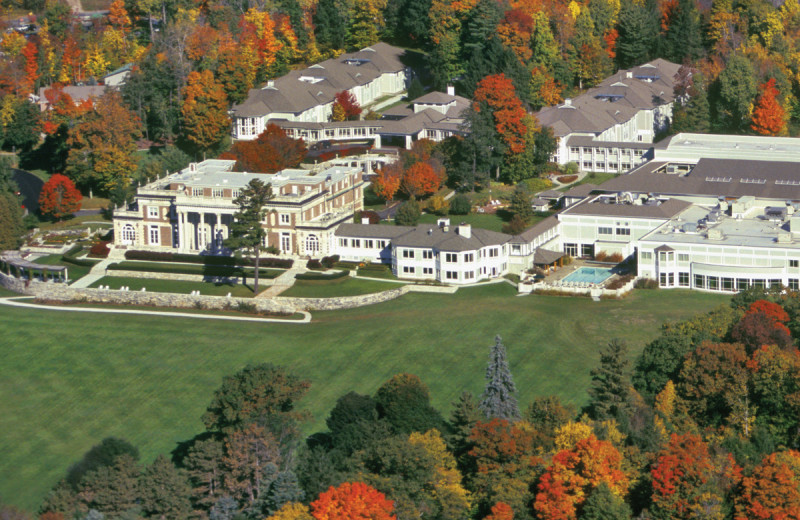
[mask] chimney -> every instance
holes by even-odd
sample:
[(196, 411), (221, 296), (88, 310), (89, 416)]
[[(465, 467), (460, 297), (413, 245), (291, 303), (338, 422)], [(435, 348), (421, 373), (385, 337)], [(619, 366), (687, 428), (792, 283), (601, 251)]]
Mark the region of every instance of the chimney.
[(626, 74), (626, 78), (631, 79), (633, 78), (633, 72), (631, 71), (627, 71)]
[(447, 85), (447, 95), (452, 96), (456, 95), (455, 94), (454, 86), (452, 85)]
[(572, 107), (572, 99), (570, 98), (565, 98), (564, 101), (564, 106), (570, 107), (571, 105)]
[(361, 224), (370, 224), (370, 219), (367, 217), (362, 217), (361, 220)]
[(462, 223), (458, 225), (457, 230), (458, 235), (467, 239), (471, 238), (471, 225), (462, 222)]
[(445, 227), (450, 225), (450, 219), (445, 217), (446, 218), (439, 218), (437, 221), (437, 226), (441, 228)]

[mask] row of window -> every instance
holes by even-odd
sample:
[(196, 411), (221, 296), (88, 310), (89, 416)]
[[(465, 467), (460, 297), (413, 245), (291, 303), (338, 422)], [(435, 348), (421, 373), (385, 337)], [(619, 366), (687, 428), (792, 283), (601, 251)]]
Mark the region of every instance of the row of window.
[[(444, 263), (458, 263), (459, 261), (457, 253), (444, 253)], [(412, 259), (416, 258), (416, 250), (412, 249), (401, 249), (401, 258)], [(463, 253), (463, 262), (468, 263), (473, 263), (475, 260), (475, 253)], [(422, 260), (432, 260), (434, 256), (433, 250), (422, 250)], [(487, 251), (487, 257), (494, 258), (499, 256), (499, 248), (492, 248)], [(479, 249), (478, 254), (478, 258), (481, 259), (481, 252)]]
[[(224, 198), (224, 193), (223, 188), (211, 188), (211, 198)], [(191, 193), (193, 197), (204, 197), (204, 188), (200, 187), (192, 187)], [(234, 188), (231, 195), (232, 198), (238, 198), (240, 194), (240, 190)]]
[[(369, 249), (375, 249), (373, 248), (383, 249), (388, 246), (389, 241), (385, 240), (363, 239), (363, 247)], [(349, 247), (358, 248), (362, 247), (362, 239), (355, 239), (339, 238), (339, 247)]]
[[(660, 263), (669, 263), (674, 262), (676, 256), (674, 252), (670, 252), (660, 251), (658, 258)], [(686, 263), (690, 262), (690, 255), (687, 253), (677, 253), (677, 261), (680, 263)], [(653, 253), (648, 251), (642, 251), (639, 258), (643, 261), (648, 261), (653, 259)], [(791, 268), (796, 268), (800, 267), (800, 260), (790, 259), (787, 264)]]
[(630, 228), (617, 227), (616, 229), (609, 227), (598, 227), (598, 235), (613, 235), (616, 233), (617, 236), (630, 236), (631, 232)]
[[(694, 288), (722, 291), (728, 291), (733, 292), (745, 290), (749, 287), (765, 288), (770, 287), (783, 287), (782, 279), (755, 279), (709, 276), (696, 274), (694, 277)], [(791, 290), (796, 290), (800, 289), (800, 279), (794, 278), (788, 279), (788, 285)]]

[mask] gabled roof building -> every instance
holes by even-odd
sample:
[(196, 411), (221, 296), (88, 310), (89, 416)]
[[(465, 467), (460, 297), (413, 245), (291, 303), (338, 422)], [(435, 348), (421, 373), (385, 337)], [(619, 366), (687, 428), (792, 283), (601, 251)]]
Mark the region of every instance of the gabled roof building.
[(567, 99), (560, 105), (542, 108), (536, 115), (540, 123), (551, 128), (559, 143), (552, 160), (558, 164), (577, 163), (582, 171), (613, 172), (626, 172), (642, 163), (649, 157), (655, 135), (668, 127), (671, 119), (675, 77), (680, 66), (662, 59), (657, 59), (637, 67), (620, 71), (574, 99)]

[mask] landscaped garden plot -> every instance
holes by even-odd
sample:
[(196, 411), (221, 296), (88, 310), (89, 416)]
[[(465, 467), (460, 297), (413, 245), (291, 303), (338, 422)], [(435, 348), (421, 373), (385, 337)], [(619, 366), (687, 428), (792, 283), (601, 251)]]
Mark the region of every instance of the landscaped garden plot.
[[(252, 278), (254, 274), (254, 269), (229, 266), (186, 264), (168, 262), (135, 261), (124, 261), (109, 265), (108, 270), (122, 270), (157, 273), (188, 274), (211, 276), (223, 276), (227, 277), (242, 276), (243, 272), (247, 278)], [(285, 271), (277, 269), (259, 269), (259, 276), (264, 279), (275, 278)]]
[(200, 295), (225, 296), (229, 293), (233, 296), (242, 297), (254, 297), (252, 286), (247, 285), (228, 283), (198, 282), (166, 280), (147, 278), (136, 278), (105, 276), (89, 286), (95, 288), (102, 286), (108, 286), (114, 290), (124, 287), (128, 287), (130, 291), (139, 291), (143, 288), (151, 292), (159, 292), (189, 294), (195, 291), (200, 291)]
[(358, 279), (347, 276), (328, 280), (296, 280), (293, 286), (280, 294), (282, 296), (316, 298), (323, 298), (360, 295), (381, 292), (386, 290), (399, 288), (400, 284), (385, 282)]
[(431, 389), (432, 404), (448, 416), (451, 404), (464, 389), (481, 395), (489, 346), (497, 333), (504, 339), (523, 410), (537, 396), (555, 394), (578, 405), (584, 404), (591, 370), (598, 361), (598, 349), (612, 338), (626, 339), (633, 359), (647, 342), (657, 336), (662, 321), (685, 318), (729, 301), (725, 296), (691, 291), (635, 291), (626, 299), (593, 302), (589, 299), (545, 296), (514, 297), (517, 290), (505, 283), (458, 290), (454, 295), (412, 293), (383, 304), (341, 311), (313, 313), (313, 322), (306, 325), (207, 321), (187, 318), (119, 315), (110, 320), (101, 315), (0, 307), (0, 335), (3, 345), (3, 362), (0, 367), (0, 416), (8, 426), (0, 437), (0, 474), (14, 477), (0, 479), (0, 497), (34, 511), (45, 494), (88, 449), (107, 436), (125, 437), (140, 449), (143, 461), (149, 463), (157, 453), (169, 453), (179, 443), (202, 431), (202, 414), (222, 379), (250, 363), (270, 362), (286, 366), (313, 385), (299, 406), (313, 417), (303, 430), (308, 434), (324, 428), (326, 415), (339, 397), (350, 391), (371, 394), (395, 373), (416, 373)]

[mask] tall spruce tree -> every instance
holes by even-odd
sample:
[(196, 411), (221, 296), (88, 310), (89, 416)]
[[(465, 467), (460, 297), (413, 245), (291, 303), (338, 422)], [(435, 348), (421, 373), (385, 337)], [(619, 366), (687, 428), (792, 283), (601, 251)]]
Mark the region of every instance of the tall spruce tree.
[(258, 293), (260, 251), (264, 240), (268, 236), (267, 231), (262, 225), (266, 203), (274, 197), (270, 183), (264, 184), (260, 179), (252, 179), (233, 202), (239, 207), (239, 211), (234, 215), (234, 221), (230, 227), (230, 236), (225, 242), (225, 246), (237, 250), (253, 251), (254, 259), (254, 294)]
[(499, 335), (495, 339), (495, 344), (490, 347), (490, 357), (486, 372), (486, 386), (480, 404), (480, 409), (488, 419), (496, 418), (514, 421), (520, 419), (520, 414), (517, 401), (514, 395), (516, 390), (506, 358), (506, 350)]
[(626, 414), (630, 405), (630, 380), (627, 370), (628, 361), (627, 356), (627, 346), (625, 342), (614, 338), (600, 353), (600, 365), (591, 371), (592, 382), (589, 392), (591, 399), (589, 407), (594, 419), (599, 420), (622, 417)]

